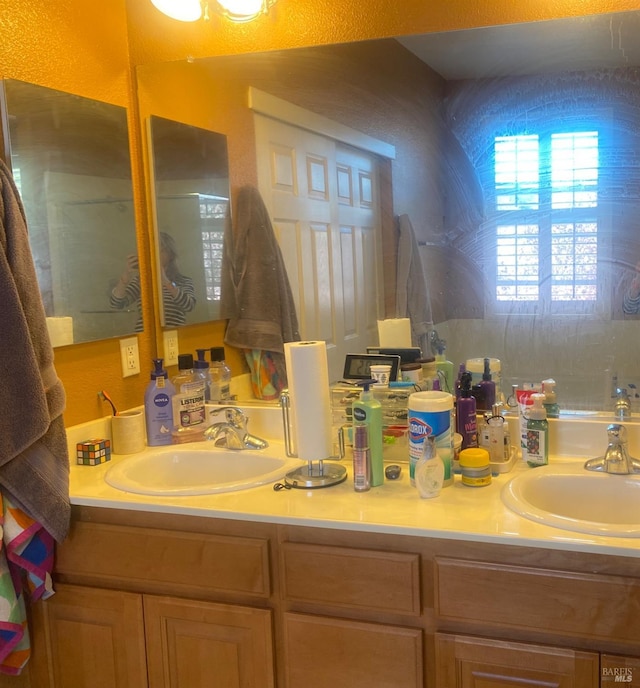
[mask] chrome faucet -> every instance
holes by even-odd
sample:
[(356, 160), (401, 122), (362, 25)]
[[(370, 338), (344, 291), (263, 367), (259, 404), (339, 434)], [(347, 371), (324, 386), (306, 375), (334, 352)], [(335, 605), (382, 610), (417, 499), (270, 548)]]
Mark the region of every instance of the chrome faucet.
[(626, 388), (616, 388), (616, 398), (614, 412), (615, 419), (622, 420), (627, 419), (631, 417), (631, 402)]
[(223, 412), (226, 420), (213, 423), (204, 432), (205, 439), (215, 442), (216, 446), (223, 447), (234, 450), (255, 449), (262, 449), (268, 447), (267, 441), (250, 434), (247, 430), (248, 419), (241, 409), (233, 406), (222, 406), (211, 411), (211, 417)]
[(628, 452), (627, 441), (627, 432), (625, 426), (618, 424), (611, 424), (607, 427), (608, 441), (608, 445), (606, 450), (604, 456), (588, 460), (584, 466), (587, 470), (604, 472), (611, 474), (626, 475), (634, 473), (640, 473), (640, 460), (630, 456)]

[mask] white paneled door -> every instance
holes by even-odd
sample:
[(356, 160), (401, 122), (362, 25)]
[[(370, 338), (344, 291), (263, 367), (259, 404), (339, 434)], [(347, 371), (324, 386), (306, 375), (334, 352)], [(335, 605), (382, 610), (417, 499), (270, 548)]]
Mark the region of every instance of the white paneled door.
[(302, 339), (327, 341), (330, 381), (342, 378), (345, 354), (365, 351), (367, 346), (377, 343), (377, 319), (382, 307), (381, 229), (377, 159), (375, 155), (340, 143), (332, 139), (256, 113), (255, 120), (258, 166), (259, 189), (269, 211), (284, 258), (296, 305)]

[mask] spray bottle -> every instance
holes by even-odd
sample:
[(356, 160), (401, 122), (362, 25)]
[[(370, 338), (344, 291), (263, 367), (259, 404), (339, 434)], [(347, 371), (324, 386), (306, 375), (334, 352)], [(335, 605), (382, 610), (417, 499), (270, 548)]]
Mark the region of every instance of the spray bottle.
[(355, 438), (355, 426), (364, 424), (367, 428), (368, 441), (367, 445), (370, 451), (371, 471), (371, 487), (383, 485), (384, 481), (382, 415), (382, 407), (380, 402), (375, 398), (371, 389), (371, 385), (375, 384), (376, 380), (364, 380), (359, 383), (363, 388), (360, 399), (353, 402), (352, 406), (353, 410), (354, 436)]
[(477, 421), (476, 408), (476, 401), (471, 392), (471, 386), (472, 376), (470, 372), (462, 372), (460, 379), (460, 396), (457, 401), (456, 406), (456, 432), (462, 436), (462, 441), (461, 448), (478, 447)]

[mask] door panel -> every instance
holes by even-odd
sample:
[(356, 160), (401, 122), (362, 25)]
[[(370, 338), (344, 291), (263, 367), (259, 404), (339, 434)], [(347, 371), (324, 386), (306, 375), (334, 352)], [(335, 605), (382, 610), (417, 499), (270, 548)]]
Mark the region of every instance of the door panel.
[(339, 379), (342, 375), (345, 354), (353, 352), (361, 352), (377, 342), (377, 317), (381, 311), (382, 277), (380, 245), (381, 224), (378, 198), (377, 161), (375, 156), (338, 143), (331, 139), (261, 115), (255, 115), (259, 188), (274, 224), (294, 295), (302, 339), (326, 340), (330, 380)]

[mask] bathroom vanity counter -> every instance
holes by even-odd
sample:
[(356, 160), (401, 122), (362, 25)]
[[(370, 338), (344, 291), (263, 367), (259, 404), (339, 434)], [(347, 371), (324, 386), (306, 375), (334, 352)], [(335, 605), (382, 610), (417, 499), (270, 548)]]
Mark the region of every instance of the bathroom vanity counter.
[(365, 493), (354, 493), (351, 477), (338, 486), (313, 490), (274, 490), (272, 485), (208, 496), (152, 497), (127, 493), (110, 487), (103, 478), (110, 465), (127, 458), (116, 457), (103, 466), (71, 468), (72, 524), (68, 539), (58, 547), (54, 572), (55, 596), (32, 607), (34, 652), (30, 666), (31, 688), (91, 685), (94, 676), (109, 677), (108, 685), (209, 687), (213, 675), (221, 676), (221, 684), (269, 688), (308, 688), (392, 686), (400, 688), (466, 688), (479, 676), (493, 676), (493, 685), (561, 685), (600, 688), (617, 675), (631, 676), (628, 686), (640, 688), (640, 538), (591, 537), (542, 525), (518, 516), (503, 505), (499, 491), (519, 471), (533, 470), (521, 464), (483, 488), (464, 487), (458, 480), (434, 500), (420, 500), (404, 464), (402, 477)]
[[(112, 488), (104, 480), (105, 473), (114, 462), (127, 459), (115, 455), (110, 463), (91, 467), (73, 465), (71, 469), (71, 502), (75, 505), (248, 521), (258, 521), (279, 524), (468, 541), (530, 546), (568, 551), (622, 555), (630, 557), (640, 557), (640, 538), (594, 536), (548, 526), (531, 521), (513, 512), (502, 503), (500, 493), (504, 485), (519, 472), (532, 470), (519, 461), (511, 472), (495, 476), (490, 486), (475, 488), (462, 485), (459, 476), (434, 499), (421, 499), (409, 481), (408, 464), (402, 464), (402, 475), (398, 481), (390, 481), (365, 493), (356, 493), (353, 489), (350, 463), (346, 458), (343, 462), (350, 474), (345, 482), (331, 487), (311, 490), (291, 489), (274, 490), (271, 484), (240, 491), (212, 495), (167, 497), (139, 495)], [(561, 458), (556, 461), (576, 463), (577, 459)], [(238, 461), (242, 461), (242, 452), (238, 452)]]

